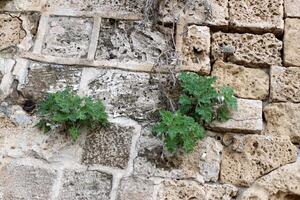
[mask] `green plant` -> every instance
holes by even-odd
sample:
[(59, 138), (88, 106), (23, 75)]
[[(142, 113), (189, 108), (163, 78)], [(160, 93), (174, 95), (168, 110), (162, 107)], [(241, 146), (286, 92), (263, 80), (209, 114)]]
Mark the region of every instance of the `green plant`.
[(67, 89), (66, 90), (48, 94), (48, 95), (38, 106), (38, 116), (40, 117), (40, 121), (38, 122), (37, 127), (47, 132), (51, 130), (51, 127), (55, 126), (59, 126), (63, 131), (67, 131), (70, 135), (73, 141), (76, 141), (80, 134), (79, 129), (83, 126), (90, 128), (100, 125), (101, 126), (108, 126), (107, 114), (105, 112), (105, 108), (100, 100), (94, 101), (89, 97), (84, 97), (82, 98), (75, 93)]
[(233, 89), (229, 87), (216, 88), (214, 85), (217, 79), (216, 77), (211, 77), (199, 76), (198, 74), (191, 72), (184, 72), (179, 74), (179, 79), (182, 90), (179, 100), (179, 109), (174, 113), (166, 111), (160, 112), (161, 120), (153, 129), (153, 133), (164, 141), (168, 151), (173, 152), (178, 148), (182, 148), (186, 152), (192, 151), (198, 140), (204, 136), (204, 127), (214, 120), (222, 121), (223, 122), (229, 119), (230, 111), (237, 108), (237, 101), (234, 95)]

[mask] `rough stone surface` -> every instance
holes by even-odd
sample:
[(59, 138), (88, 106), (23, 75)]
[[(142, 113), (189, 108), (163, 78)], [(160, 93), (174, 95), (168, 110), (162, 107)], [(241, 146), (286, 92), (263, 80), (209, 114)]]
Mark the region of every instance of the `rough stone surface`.
[(266, 122), (266, 126), (263, 132), (266, 135), (285, 136), (289, 136), (292, 142), (299, 143), (300, 143), (300, 104), (286, 103), (274, 103), (267, 105), (264, 109), (264, 115)]
[(300, 67), (300, 46), (299, 42), (294, 42), (300, 40), (300, 19), (291, 19), (287, 18), (285, 21), (285, 32), (283, 42), (284, 40), (284, 64), (287, 66), (295, 66)]
[(130, 177), (126, 177), (121, 180), (118, 193), (117, 200), (151, 200), (153, 199), (154, 187), (154, 182), (149, 180), (144, 180), (140, 178)]
[(30, 199), (35, 200), (46, 199), (50, 199), (51, 192), (52, 186), (55, 180), (56, 176), (56, 172), (53, 170), (45, 169), (35, 166), (28, 166), (21, 164), (16, 163), (12, 163), (2, 168), (0, 172), (0, 198), (7, 199)]
[(220, 181), (224, 183), (230, 183), (241, 186), (248, 186), (252, 183), (258, 178), (283, 165), (296, 161), (297, 157), (297, 149), (290, 141), (287, 137), (278, 137), (258, 135), (247, 135), (245, 136), (234, 136), (232, 144), (223, 150), (221, 167), (220, 176)]
[(249, 34), (227, 33), (217, 32), (212, 35), (212, 56), (213, 60), (222, 59), (233, 63), (251, 67), (266, 67), (274, 65), (281, 65), (281, 56), (282, 42), (276, 38), (272, 33), (268, 33), (261, 35)]
[(300, 182), (300, 162), (295, 163), (286, 165), (275, 170), (263, 177), (259, 179), (248, 189), (239, 196), (238, 200), (249, 200), (253, 199), (266, 200), (295, 200), (300, 199), (300, 186), (299, 188)]
[(164, 0), (160, 1), (159, 10), (159, 14), (161, 18), (161, 21), (169, 23), (173, 23), (178, 17), (183, 15), (187, 16), (188, 23), (205, 24), (222, 27), (227, 25), (229, 16), (228, 15), (228, 0), (210, 0), (212, 1), (202, 0), (191, 1), (183, 0)]
[(300, 7), (300, 0), (285, 0), (285, 16), (288, 17), (298, 17), (299, 19), (300, 15), (299, 11)]
[(283, 16), (283, 0), (267, 0), (263, 1), (257, 0), (258, 1), (247, 0), (243, 1), (237, 0), (229, 0), (229, 7), (230, 25), (240, 30), (250, 29), (250, 30), (258, 32), (268, 32), (272, 31), (276, 33), (277, 32), (283, 32), (284, 25)]
[(218, 77), (217, 81), (217, 85), (222, 86), (226, 85), (231, 87), (235, 90), (235, 95), (242, 98), (253, 99), (259, 99), (261, 100), (266, 99), (269, 93), (269, 76), (267, 72), (261, 69), (246, 68), (240, 65), (229, 63), (225, 63), (221, 61), (216, 61), (213, 66), (212, 75)]
[(288, 68), (276, 66), (272, 66), (270, 75), (271, 79), (270, 96), (272, 102), (284, 102), (289, 101), (293, 102), (298, 103), (300, 102), (300, 68), (296, 67), (290, 67)]
[(238, 107), (237, 110), (232, 112), (229, 120), (225, 122), (222, 122), (214, 121), (210, 126), (212, 129), (222, 131), (222, 132), (227, 131), (237, 132), (250, 133), (257, 133), (261, 132), (263, 128), (262, 109), (262, 102), (258, 100), (238, 99), (237, 100)]
[(228, 184), (222, 185), (208, 185), (210, 184), (199, 185), (198, 183), (191, 181), (190, 182), (184, 181), (164, 181), (162, 183), (158, 193), (158, 199), (171, 200), (191, 200), (189, 199), (198, 200), (204, 200), (202, 199), (211, 200), (229, 200), (235, 198), (237, 194), (237, 190), (238, 189), (233, 186)]
[(107, 174), (96, 171), (77, 171), (65, 170), (62, 179), (62, 186), (60, 190), (58, 199), (61, 200), (70, 199), (79, 200), (83, 199), (96, 200), (100, 199), (103, 200), (110, 200), (110, 194), (112, 186), (112, 176)]
[(91, 19), (87, 18), (65, 17), (51, 17), (48, 30), (43, 46), (42, 53), (46, 55), (50, 55), (60, 57), (65, 57), (82, 58), (87, 56), (92, 28), (93, 23)]
[(139, 22), (132, 21), (128, 21), (109, 19), (102, 19), (101, 24), (97, 49), (96, 54), (96, 59), (101, 60), (106, 60), (124, 62), (134, 61), (139, 62), (154, 63), (163, 52), (165, 52), (171, 48), (171, 37), (168, 36), (169, 32), (166, 31), (164, 36), (163, 32), (158, 31), (154, 31), (147, 27), (143, 28)]
[(38, 7), (40, 4), (40, 0), (1, 0), (0, 5), (0, 10), (12, 11), (16, 11), (31, 10)]

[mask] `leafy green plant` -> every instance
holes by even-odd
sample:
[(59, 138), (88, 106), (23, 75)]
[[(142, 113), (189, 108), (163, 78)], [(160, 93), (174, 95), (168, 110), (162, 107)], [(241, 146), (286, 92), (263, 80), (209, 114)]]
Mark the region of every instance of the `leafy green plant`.
[(80, 134), (79, 129), (84, 126), (91, 128), (99, 125), (102, 126), (108, 126), (107, 114), (106, 114), (104, 105), (100, 100), (94, 101), (89, 97), (84, 97), (82, 98), (73, 92), (68, 89), (66, 90), (48, 94), (48, 95), (38, 106), (38, 115), (40, 118), (40, 120), (36, 126), (45, 132), (51, 131), (51, 127), (59, 126), (63, 130), (70, 134), (73, 141), (76, 141)]
[(166, 147), (169, 152), (174, 152), (176, 149), (181, 148), (186, 152), (192, 151), (198, 140), (202, 138), (205, 132), (204, 127), (214, 120), (222, 121), (223, 122), (228, 120), (230, 115), (230, 111), (237, 108), (237, 101), (234, 95), (233, 89), (229, 87), (216, 88), (214, 85), (217, 79), (216, 77), (211, 77), (199, 76), (198, 74), (191, 72), (184, 72), (179, 75), (179, 79), (182, 90), (179, 100), (179, 109), (174, 113), (167, 111), (160, 111), (161, 120), (153, 129), (153, 133), (164, 141)]

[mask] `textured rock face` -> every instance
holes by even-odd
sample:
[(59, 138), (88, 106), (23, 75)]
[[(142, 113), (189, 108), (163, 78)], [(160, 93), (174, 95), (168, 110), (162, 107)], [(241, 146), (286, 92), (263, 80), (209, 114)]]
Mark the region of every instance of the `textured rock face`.
[(164, 181), (161, 185), (161, 186), (158, 193), (158, 199), (171, 200), (191, 200), (189, 199), (197, 200), (201, 200), (205, 199), (210, 200), (229, 200), (234, 198), (237, 194), (237, 190), (234, 186), (228, 185), (211, 185), (207, 184), (201, 185), (195, 182), (179, 181)]
[(228, 23), (228, 9), (227, 5), (229, 0), (210, 0), (212, 1), (202, 0), (191, 1), (183, 0), (164, 0), (160, 1), (159, 10), (160, 17), (163, 22), (173, 23), (174, 19), (177, 19), (180, 15), (185, 14), (189, 23), (203, 24), (209, 24), (215, 26), (226, 26)]
[(273, 65), (277, 65), (281, 64), (281, 56), (282, 42), (276, 38), (273, 34), (269, 33), (261, 35), (247, 34), (227, 33), (217, 32), (212, 35), (212, 54), (213, 60), (221, 59), (226, 60), (233, 63), (251, 67), (264, 67)]
[(266, 135), (287, 136), (289, 136), (292, 142), (299, 143), (300, 143), (300, 106), (299, 104), (287, 103), (272, 103), (274, 104), (270, 104), (264, 108), (264, 114), (266, 121), (266, 126), (264, 131), (262, 132)]
[(238, 200), (249, 200), (253, 199), (266, 200), (270, 199), (273, 200), (293, 200), (300, 199), (300, 187), (299, 189), (300, 181), (300, 162), (295, 163), (291, 164), (281, 167), (265, 176), (259, 179), (248, 189), (239, 196)]
[(53, 170), (44, 169), (36, 166), (35, 167), (22, 165), (22, 164), (15, 163), (6, 166), (0, 170), (0, 196), (4, 199), (30, 199), (34, 200), (43, 199), (50, 199), (50, 195), (53, 183), (56, 177), (56, 172)]
[(110, 192), (112, 185), (112, 176), (107, 174), (96, 171), (82, 171), (84, 172), (65, 170), (62, 179), (62, 186), (59, 192), (58, 200), (72, 199), (77, 200), (81, 199), (98, 200), (98, 199), (109, 200), (110, 198)]
[(248, 186), (252, 183), (258, 178), (283, 165), (296, 161), (297, 157), (297, 149), (290, 141), (287, 137), (277, 137), (257, 135), (249, 135), (245, 136), (234, 136), (232, 144), (223, 150), (220, 177), (221, 182), (226, 183), (230, 183), (241, 186)]
[(285, 0), (285, 16), (288, 17), (300, 17), (299, 8), (300, 10), (300, 0)]
[(284, 44), (284, 64), (287, 66), (295, 66), (300, 67), (300, 45), (298, 42), (294, 42), (300, 40), (300, 19), (291, 19), (287, 18), (285, 21), (285, 25)]
[(262, 31), (267, 32), (271, 31), (276, 32), (283, 32), (284, 23), (283, 18), (283, 0), (270, 0), (260, 1), (261, 0), (254, 1), (248, 0), (242, 1), (238, 0), (229, 1), (229, 7), (230, 25), (236, 28), (241, 30), (248, 29), (259, 32)]
[(145, 180), (138, 178), (130, 177), (126, 177), (121, 180), (120, 187), (118, 193), (117, 200), (142, 200), (140, 199), (147, 200), (152, 200), (153, 196), (154, 188), (154, 182), (149, 180)]
[(40, 4), (40, 0), (2, 0), (0, 3), (0, 10), (16, 11), (31, 10), (33, 8), (37, 8)]
[(243, 67), (243, 66), (230, 63), (225, 63), (221, 61), (216, 61), (213, 67), (212, 75), (218, 77), (217, 81), (217, 85), (223, 86), (226, 85), (235, 89), (235, 93), (238, 97), (252, 99), (258, 99), (263, 100), (268, 96), (269, 92), (269, 77), (268, 73), (261, 69), (257, 69), (247, 68)]
[(215, 121), (210, 124), (210, 127), (215, 130), (218, 130), (223, 132), (230, 131), (234, 132), (253, 133), (258, 133), (263, 129), (262, 108), (262, 102), (258, 100), (239, 99), (237, 100), (238, 108), (235, 112), (234, 110), (231, 115), (229, 120), (225, 122), (221, 122)]
[(270, 73), (271, 80), (270, 97), (273, 103), (274, 102), (284, 102), (289, 101), (293, 102), (298, 103), (300, 102), (300, 68), (296, 67), (292, 67), (284, 68), (286, 67), (273, 66), (271, 69), (271, 75)]
[(90, 36), (92, 31), (92, 20), (88, 18), (63, 17), (62, 17), (52, 17), (49, 22), (49, 26), (43, 46), (42, 53), (48, 55), (60, 57), (73, 57), (80, 58), (87, 57), (88, 49), (90, 40)]

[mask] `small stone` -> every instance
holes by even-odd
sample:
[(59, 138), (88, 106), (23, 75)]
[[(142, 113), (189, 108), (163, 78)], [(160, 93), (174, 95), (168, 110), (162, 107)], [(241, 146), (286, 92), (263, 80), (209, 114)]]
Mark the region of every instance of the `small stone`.
[[(281, 56), (282, 42), (275, 37), (275, 35), (268, 33), (262, 35), (258, 35), (246, 33), (245, 34), (231, 33), (226, 33), (219, 32), (212, 34), (212, 57), (214, 62), (218, 59), (222, 59), (226, 62), (230, 62), (248, 67), (268, 67), (274, 65), (281, 65)], [(229, 44), (233, 50), (234, 48), (235, 50), (232, 54), (224, 53), (224, 47), (228, 46)]]
[(225, 132), (228, 131), (243, 133), (259, 133), (261, 132), (263, 128), (262, 109), (262, 101), (257, 100), (241, 99), (237, 99), (237, 105), (238, 107), (236, 111), (232, 111), (231, 115), (229, 120), (225, 122), (221, 122), (215, 121), (210, 124), (210, 127), (214, 130)]
[(284, 62), (285, 66), (293, 66), (300, 67), (300, 45), (298, 42), (294, 42), (300, 40), (300, 19), (292, 18), (287, 18), (285, 21), (285, 32), (283, 40), (284, 42)]
[(243, 66), (230, 63), (225, 63), (221, 61), (216, 61), (213, 66), (212, 75), (217, 77), (217, 86), (229, 86), (233, 88), (236, 96), (243, 98), (253, 99), (257, 99), (261, 100), (266, 99), (269, 93), (269, 77), (268, 73), (261, 69), (247, 68), (243, 67)]
[(283, 102), (290, 101), (296, 103), (300, 103), (300, 68), (296, 67), (288, 67), (288, 68), (276, 66), (272, 66), (270, 74), (271, 78), (270, 97), (273, 103), (274, 102)]
[(299, 18), (300, 16), (299, 10), (300, 8), (300, 0), (285, 0), (285, 16), (288, 17), (295, 17)]
[(248, 186), (252, 184), (255, 180), (262, 176), (279, 167), (292, 162), (296, 161), (297, 157), (297, 148), (290, 142), (289, 138), (285, 137), (278, 137), (259, 135), (247, 135), (245, 136), (235, 136), (233, 144), (229, 146), (224, 148), (222, 155), (222, 162), (220, 174), (220, 181), (223, 183), (230, 183), (235, 185), (244, 186)]
[(32, 123), (32, 120), (30, 116), (19, 106), (13, 106), (12, 109), (12, 116), (10, 118), (14, 120), (18, 125), (24, 126), (28, 125)]

